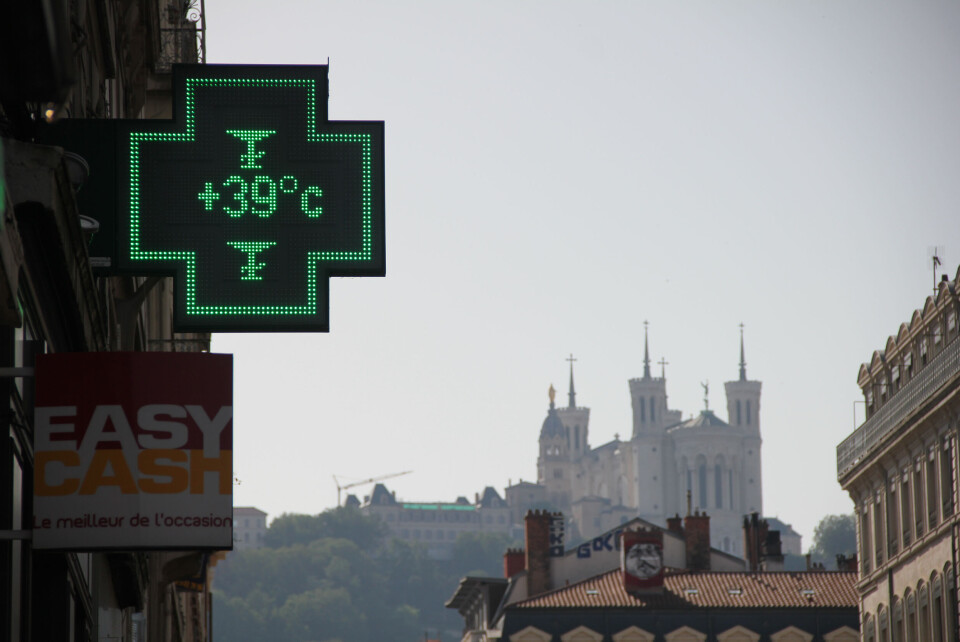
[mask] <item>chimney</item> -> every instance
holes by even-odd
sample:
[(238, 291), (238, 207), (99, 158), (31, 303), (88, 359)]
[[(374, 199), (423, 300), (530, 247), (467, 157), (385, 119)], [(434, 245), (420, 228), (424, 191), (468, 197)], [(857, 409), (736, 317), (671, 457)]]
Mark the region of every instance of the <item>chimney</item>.
[(763, 554), (761, 565), (762, 570), (767, 572), (774, 571), (783, 571), (785, 567), (784, 562), (784, 558), (781, 547), (780, 532), (776, 530), (772, 531), (767, 531), (764, 545), (762, 550)]
[(504, 568), (504, 577), (508, 579), (525, 569), (525, 553), (523, 548), (515, 549), (511, 548), (506, 551), (503, 556)]
[(550, 565), (550, 537), (551, 515), (547, 510), (533, 510), (526, 513), (525, 520), (525, 567), (527, 571), (527, 597), (534, 597), (551, 589)]
[(683, 519), (676, 513), (674, 517), (667, 518), (667, 530), (678, 535), (683, 536), (683, 525), (682, 527)]
[(710, 519), (706, 512), (695, 511), (693, 515), (687, 515), (684, 519), (683, 531), (685, 535), (686, 551), (686, 567), (690, 570), (710, 570)]
[(857, 556), (855, 552), (854, 554), (847, 556), (843, 554), (836, 554), (837, 566), (837, 570), (844, 572), (857, 572)]
[(768, 526), (766, 520), (759, 520), (759, 514), (755, 512), (744, 517), (743, 527), (744, 533), (744, 558), (747, 563), (747, 572), (756, 572), (761, 570), (761, 563), (763, 556), (763, 548), (767, 539)]

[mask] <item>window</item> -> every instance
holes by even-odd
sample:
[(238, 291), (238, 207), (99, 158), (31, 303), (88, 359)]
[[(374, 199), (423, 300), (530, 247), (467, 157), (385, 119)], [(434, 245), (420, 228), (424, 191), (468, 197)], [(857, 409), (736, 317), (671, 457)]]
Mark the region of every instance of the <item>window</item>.
[(903, 609), (903, 605), (902, 600), (897, 600), (893, 606), (893, 642), (904, 642)]
[(906, 634), (905, 638), (906, 642), (916, 642), (917, 615), (916, 608), (916, 601), (914, 593), (910, 593), (905, 599), (906, 605)]
[(722, 508), (722, 489), (722, 469), (720, 464), (715, 464), (714, 476), (715, 506), (717, 509)]
[(645, 407), (645, 399), (642, 397), (639, 398), (640, 406), (640, 419), (641, 423), (645, 423), (646, 418), (645, 415), (646, 414)]
[(925, 366), (927, 362), (927, 356), (928, 350), (927, 339), (923, 338), (920, 342), (920, 353), (921, 365)]
[(924, 585), (918, 590), (919, 598), (919, 639), (925, 642), (931, 640), (930, 629), (930, 614), (929, 603), (928, 586)]
[(728, 478), (729, 498), (730, 502), (729, 505), (731, 509), (735, 509), (734, 501), (733, 478), (733, 470), (728, 470)]
[(898, 365), (895, 365), (891, 371), (891, 378), (893, 391), (895, 392), (899, 389), (900, 383), (900, 369)]
[(904, 356), (903, 360), (903, 364), (906, 378), (909, 379), (912, 377), (912, 352), (907, 352)]
[(913, 482), (914, 494), (913, 498), (914, 506), (915, 528), (916, 526), (915, 537), (918, 539), (922, 537), (924, 531), (925, 513), (924, 505), (923, 501), (924, 497), (924, 485), (922, 480), (923, 470), (923, 460), (919, 459), (915, 462), (914, 469)]
[[(887, 513), (887, 552), (888, 558), (896, 555), (899, 549), (898, 545), (899, 539), (899, 508), (896, 490), (896, 479), (889, 481), (886, 507)], [(878, 566), (880, 564), (878, 556)]]
[(943, 615), (942, 586), (940, 577), (936, 576), (932, 582), (932, 595), (931, 597), (933, 605), (932, 622), (932, 640), (935, 642), (943, 642)]
[(656, 421), (655, 414), (655, 400), (652, 396), (650, 399), (650, 418), (651, 422), (655, 422)]
[(574, 446), (575, 450), (580, 450), (580, 426), (576, 424), (574, 432)]
[(869, 503), (864, 503), (860, 511), (859, 529), (860, 531), (860, 547), (861, 573), (864, 577), (869, 574), (871, 570), (870, 559), (871, 561), (871, 544), (869, 514)]
[(698, 502), (700, 507), (705, 509), (707, 505), (707, 471), (705, 463), (701, 463), (698, 468)]
[(740, 400), (736, 400), (736, 417), (737, 425), (741, 425), (742, 423), (741, 410), (741, 402)]
[(936, 469), (936, 452), (934, 446), (928, 453), (925, 464), (926, 470), (927, 504), (928, 530), (932, 530), (938, 524), (939, 502), (937, 485), (938, 477)]
[(940, 455), (940, 489), (943, 519), (953, 514), (953, 490), (952, 467), (953, 453), (951, 437), (947, 437), (943, 439)]
[(938, 322), (933, 329), (933, 337), (934, 345), (939, 345), (941, 342), (941, 328)]
[(903, 540), (903, 546), (905, 550), (911, 541), (912, 523), (912, 512), (909, 475), (909, 470), (904, 470), (901, 485), (900, 499), (901, 501), (901, 521)]
[(553, 473), (554, 479), (562, 479), (563, 475), (562, 473), (562, 469), (557, 468), (559, 469), (554, 469)]
[(751, 414), (751, 401), (747, 399), (746, 404), (746, 422), (749, 426), (752, 422)]
[(950, 310), (947, 315), (947, 331), (952, 332), (956, 329), (957, 325), (956, 318), (956, 314), (954, 310)]
[(868, 387), (865, 391), (865, 399), (868, 413), (872, 413), (873, 407), (873, 394), (872, 389)]

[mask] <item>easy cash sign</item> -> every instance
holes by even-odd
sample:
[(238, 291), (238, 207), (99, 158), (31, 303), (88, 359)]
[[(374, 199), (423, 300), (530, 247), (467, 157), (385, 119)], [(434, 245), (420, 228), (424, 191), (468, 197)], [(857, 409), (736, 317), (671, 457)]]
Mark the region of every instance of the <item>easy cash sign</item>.
[(71, 353), (38, 356), (35, 366), (36, 395), (34, 431), (34, 548), (70, 550), (211, 548), (228, 550), (232, 545), (232, 356), (201, 353)]

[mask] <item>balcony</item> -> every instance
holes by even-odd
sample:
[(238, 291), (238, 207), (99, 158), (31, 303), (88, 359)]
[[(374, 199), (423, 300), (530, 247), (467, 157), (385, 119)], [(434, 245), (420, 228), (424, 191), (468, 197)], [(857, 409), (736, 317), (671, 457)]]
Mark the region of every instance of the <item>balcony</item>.
[(849, 436), (837, 446), (837, 474), (839, 479), (862, 461), (864, 457), (878, 447), (885, 437), (898, 427), (926, 401), (960, 372), (960, 341), (955, 337), (950, 343), (911, 379), (908, 383)]

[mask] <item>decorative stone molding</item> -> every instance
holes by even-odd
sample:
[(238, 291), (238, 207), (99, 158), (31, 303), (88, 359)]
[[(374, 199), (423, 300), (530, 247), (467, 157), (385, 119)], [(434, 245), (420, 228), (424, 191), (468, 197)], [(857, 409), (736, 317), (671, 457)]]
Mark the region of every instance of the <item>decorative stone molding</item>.
[(613, 642), (654, 642), (655, 638), (655, 635), (635, 626), (630, 627), (612, 635)]
[(793, 626), (790, 626), (771, 635), (771, 642), (812, 642), (813, 638), (813, 635)]
[(666, 642), (706, 642), (707, 635), (688, 626), (684, 626), (669, 633), (664, 636)]
[(760, 635), (742, 626), (738, 625), (717, 635), (718, 642), (759, 642)]
[(858, 631), (848, 626), (844, 626), (827, 633), (823, 636), (825, 642), (858, 642), (860, 638)]
[(529, 626), (510, 636), (510, 642), (551, 642), (552, 638), (550, 634), (532, 626)]
[(603, 635), (584, 626), (580, 626), (570, 631), (569, 631), (561, 636), (561, 642), (603, 642)]

